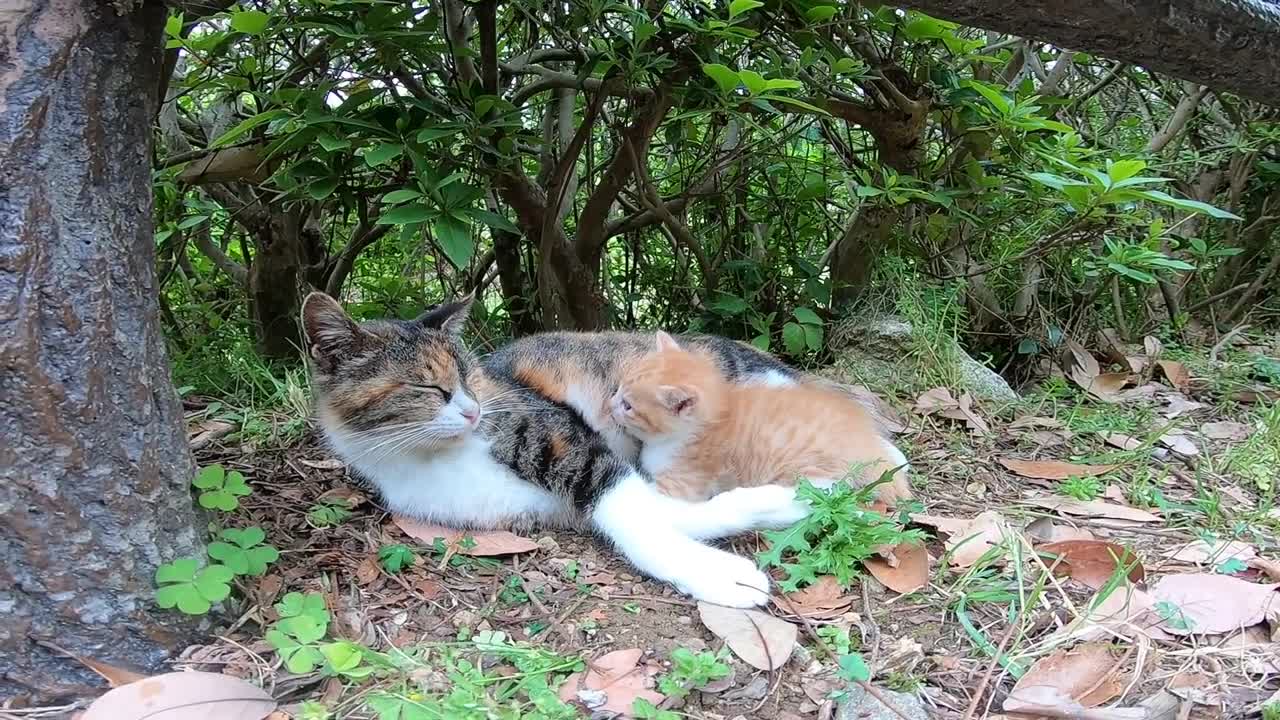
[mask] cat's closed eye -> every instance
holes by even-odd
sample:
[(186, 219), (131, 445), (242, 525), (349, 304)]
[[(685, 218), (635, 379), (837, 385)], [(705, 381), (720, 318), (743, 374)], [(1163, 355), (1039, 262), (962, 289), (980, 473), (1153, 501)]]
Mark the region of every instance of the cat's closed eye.
[(445, 402), (449, 402), (451, 400), (452, 394), (440, 386), (432, 385), (422, 385), (416, 384), (409, 386), (415, 389), (428, 392), (439, 393)]

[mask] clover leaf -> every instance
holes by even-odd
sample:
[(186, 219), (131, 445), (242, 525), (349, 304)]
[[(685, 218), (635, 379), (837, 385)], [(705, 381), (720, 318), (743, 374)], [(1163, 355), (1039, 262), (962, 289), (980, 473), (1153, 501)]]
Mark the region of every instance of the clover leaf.
[(238, 575), (260, 576), (265, 573), (268, 565), (278, 559), (279, 553), (275, 547), (262, 544), (266, 534), (258, 526), (243, 529), (226, 529), (221, 532), (221, 538), (227, 542), (214, 542), (209, 545), (208, 552), (211, 557), (220, 561)]
[(225, 599), (230, 593), (230, 582), (235, 574), (224, 565), (213, 565), (200, 569), (195, 558), (185, 557), (160, 566), (156, 571), (155, 579), (159, 587), (156, 593), (157, 605), (166, 609), (177, 607), (181, 612), (192, 615), (200, 615), (208, 612), (213, 603)]
[(205, 491), (199, 495), (199, 503), (203, 508), (231, 511), (239, 506), (238, 496), (248, 496), (252, 491), (248, 486), (242, 474), (237, 471), (226, 472), (222, 465), (213, 465), (202, 468), (193, 480), (193, 486)]

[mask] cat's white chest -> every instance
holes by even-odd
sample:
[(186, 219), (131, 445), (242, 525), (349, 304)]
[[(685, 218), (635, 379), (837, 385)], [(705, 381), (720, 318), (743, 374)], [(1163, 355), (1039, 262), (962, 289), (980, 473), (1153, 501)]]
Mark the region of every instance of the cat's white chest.
[[(521, 479), (509, 468), (496, 461), (489, 452), (490, 441), (478, 436), (473, 436), (456, 445), (427, 454), (420, 451), (400, 453), (367, 464), (356, 460), (351, 464), (377, 486), (385, 503), (393, 512), (456, 527), (499, 527), (516, 520), (538, 519), (545, 523), (565, 523), (570, 513), (566, 502), (544, 489)], [(345, 447), (342, 439), (330, 436), (337, 450), (345, 457), (358, 458), (357, 448)]]
[(685, 445), (683, 441), (661, 439), (646, 443), (641, 447), (640, 457), (641, 467), (651, 474), (659, 474), (673, 468)]

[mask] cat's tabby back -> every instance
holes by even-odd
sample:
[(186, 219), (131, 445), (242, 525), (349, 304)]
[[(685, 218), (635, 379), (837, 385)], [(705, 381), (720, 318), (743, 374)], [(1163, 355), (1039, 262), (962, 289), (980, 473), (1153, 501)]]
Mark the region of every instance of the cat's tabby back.
[[(690, 502), (663, 495), (634, 467), (627, 445), (598, 431), (610, 425), (605, 408), (624, 361), (644, 352), (654, 342), (652, 334), (547, 334), (518, 341), (478, 362), (459, 340), (470, 300), (439, 306), (416, 320), (357, 323), (330, 297), (314, 292), (303, 305), (303, 320), (317, 395), (318, 415), (330, 443), (351, 467), (376, 485), (391, 511), (462, 527), (498, 527), (535, 523), (590, 526), (605, 535), (640, 569), (707, 601), (736, 606), (757, 605), (767, 600), (768, 580), (751, 562), (700, 542), (754, 528), (782, 526), (797, 519), (791, 489), (768, 486), (725, 493), (705, 502)], [(774, 384), (792, 383), (795, 374), (775, 360), (744, 345), (717, 338), (698, 338), (689, 341), (706, 349), (731, 378)]]

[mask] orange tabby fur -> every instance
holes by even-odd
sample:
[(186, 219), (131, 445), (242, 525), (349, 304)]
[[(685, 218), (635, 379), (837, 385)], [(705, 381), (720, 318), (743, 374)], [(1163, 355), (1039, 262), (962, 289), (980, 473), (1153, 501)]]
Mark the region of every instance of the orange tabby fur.
[[(630, 362), (609, 408), (615, 421), (646, 445), (642, 462), (653, 470), (659, 489), (672, 496), (699, 501), (730, 489), (771, 484), (795, 485), (802, 476), (817, 484), (829, 484), (857, 470), (848, 480), (861, 487), (878, 479), (886, 471), (902, 463), (901, 454), (879, 434), (872, 418), (856, 401), (837, 391), (812, 385), (781, 387), (735, 385), (726, 381), (710, 357), (682, 349), (669, 335), (659, 332), (657, 351)], [(912, 497), (903, 469), (899, 468), (893, 480), (878, 487), (880, 498), (889, 504)]]

